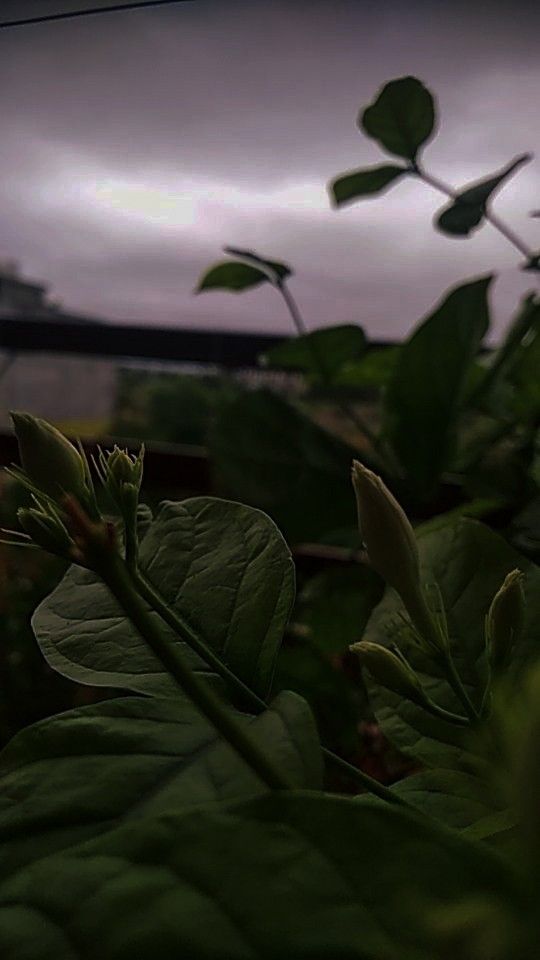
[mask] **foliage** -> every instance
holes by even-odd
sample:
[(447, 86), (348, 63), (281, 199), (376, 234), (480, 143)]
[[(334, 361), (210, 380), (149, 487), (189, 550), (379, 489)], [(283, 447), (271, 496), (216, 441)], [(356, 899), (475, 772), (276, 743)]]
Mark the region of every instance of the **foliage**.
[[(303, 372), (309, 392), (336, 406), (352, 429), (350, 439), (364, 460), (368, 459), (417, 516), (440, 512), (450, 493), (452, 507), (475, 496), (504, 498), (512, 511), (536, 494), (535, 437), (540, 423), (534, 385), (540, 323), (540, 298), (533, 291), (524, 297), (499, 348), (487, 354), (485, 347), (492, 316), (487, 292), (496, 274), (466, 280), (447, 292), (400, 346), (389, 350), (370, 344), (360, 326), (339, 326), (309, 331), (289, 288), (290, 268), (252, 252), (229, 247), (224, 249), (234, 258), (220, 264), (221, 289), (238, 290), (236, 271), (258, 270), (258, 282), (265, 280), (280, 294), (298, 336), (262, 357), (264, 364)], [(454, 190), (425, 168), (424, 154), (440, 123), (435, 97), (418, 78), (407, 76), (388, 82), (359, 114), (358, 127), (387, 153), (403, 161), (353, 170), (335, 178), (329, 185), (330, 200), (336, 208), (371, 197), (411, 177), (444, 194), (449, 202), (435, 217), (435, 227), (450, 236), (467, 236), (486, 223), (498, 230), (522, 255), (522, 268), (537, 273), (539, 256), (491, 209), (496, 194), (532, 156), (523, 153), (496, 173)], [(268, 509), (290, 540), (298, 535), (281, 505), (282, 466), (276, 454), (277, 410), (268, 411), (267, 430), (262, 427), (262, 401), (254, 397), (252, 415), (247, 398), (224, 409), (208, 443), (226, 492)], [(325, 521), (323, 502), (310, 496), (304, 509), (302, 527), (309, 539), (327, 537), (335, 523), (331, 503)], [(288, 443), (301, 447), (304, 428), (297, 411), (282, 404), (282, 429)], [(256, 476), (263, 461), (266, 466), (260, 501), (252, 496), (248, 472)], [(212, 289), (215, 267), (200, 278), (197, 291)], [(366, 389), (377, 405), (375, 417), (365, 417)], [(329, 442), (319, 433), (320, 452)], [(241, 450), (241, 471), (235, 462)], [(313, 414), (307, 406), (301, 413)]]
[[(369, 558), (388, 585), (384, 596), (379, 578), (365, 567), (352, 571), (349, 582), (311, 583), (302, 596), (312, 649), (321, 652), (320, 662), (349, 645), (366, 666), (373, 710), (387, 735), (424, 767), (389, 789), (342, 760), (323, 744), (307, 700), (285, 690), (267, 701), (273, 669), (292, 603), (292, 568), (287, 547), (270, 519), (251, 507), (205, 498), (165, 504), (155, 520), (138, 527), (140, 511), (90, 515), (72, 494), (53, 499), (55, 469), (42, 460), (43, 488), (20, 470), (19, 481), (32, 491), (43, 514), (64, 523), (69, 539), (64, 558), (73, 565), (33, 618), (35, 633), (54, 668), (83, 680), (118, 683), (131, 694), (56, 715), (19, 733), (0, 755), (0, 947), (12, 960), (66, 960), (95, 951), (109, 960), (135, 955), (143, 960), (171, 960), (182, 947), (192, 958), (347, 957), (356, 960), (442, 960), (459, 954), (472, 960), (529, 958), (537, 937), (537, 882), (540, 859), (538, 744), (540, 665), (537, 654), (540, 571), (482, 523), (460, 520), (419, 531), (418, 544), (405, 514), (379, 478), (357, 463), (354, 475), (360, 526)], [(96, 485), (136, 473), (138, 490), (143, 459), (103, 454), (94, 474), (74, 446), (72, 461), (83, 468), (85, 501), (97, 505)], [(336, 588), (336, 608), (348, 606), (350, 619), (336, 648), (320, 592)], [(23, 461), (34, 463), (27, 448), (47, 426), (35, 421), (18, 436)], [(356, 796), (333, 792), (328, 769), (335, 766), (356, 785)], [(10, 542), (35, 550), (36, 540), (13, 530)], [(334, 709), (354, 721), (345, 700)]]
[[(67, 960), (96, 953), (105, 960), (173, 960), (181, 951), (194, 960), (289, 957), (293, 960), (340, 957), (358, 960), (528, 960), (537, 953), (540, 862), (540, 724), (538, 455), (539, 405), (536, 385), (540, 300), (534, 292), (524, 298), (501, 346), (487, 358), (481, 350), (490, 325), (489, 276), (469, 279), (448, 292), (401, 346), (389, 353), (371, 347), (360, 327), (348, 326), (309, 332), (289, 288), (291, 267), (245, 249), (225, 248), (232, 258), (215, 265), (199, 280), (198, 291), (226, 288), (236, 293), (267, 282), (289, 310), (298, 337), (267, 355), (265, 364), (302, 372), (309, 392), (329, 397), (354, 427), (358, 448), (320, 428), (303, 408), (263, 391), (241, 394), (218, 381), (200, 394), (200, 436), (209, 437), (220, 487), (246, 504), (204, 496), (162, 504), (154, 517), (139, 501), (144, 460), (119, 449), (100, 453), (95, 463), (48, 424), (22, 413), (14, 416), (22, 467), (10, 471), (30, 497), (5, 535), (12, 548), (44, 549), (68, 570), (37, 607), (31, 624), (41, 650), (54, 672), (102, 689), (103, 701), (59, 713), (15, 735), (0, 757), (0, 946), (8, 960)], [(389, 82), (360, 114), (360, 129), (400, 162), (350, 172), (330, 185), (336, 207), (415, 177), (446, 194), (450, 204), (438, 217), (438, 229), (459, 237), (488, 222), (503, 232), (535, 273), (540, 258), (491, 212), (492, 196), (528, 157), (519, 157), (498, 173), (454, 191), (424, 169), (423, 154), (438, 125), (435, 99), (419, 79), (407, 77)], [(348, 572), (325, 572), (303, 582), (294, 608), (294, 570), (288, 543), (312, 538), (349, 547)], [(413, 775), (374, 778), (362, 767), (361, 721), (374, 720)], [(375, 385), (380, 417), (367, 421), (350, 391)], [(502, 501), (509, 511), (504, 537), (475, 519)], [(171, 415), (167, 431), (177, 415), (172, 380), (147, 389)], [(403, 503), (428, 522), (412, 527)], [(433, 517), (450, 487), (449, 511)], [(195, 398), (198, 388), (186, 380), (181, 388)], [(353, 479), (357, 516), (348, 477), (354, 456)]]

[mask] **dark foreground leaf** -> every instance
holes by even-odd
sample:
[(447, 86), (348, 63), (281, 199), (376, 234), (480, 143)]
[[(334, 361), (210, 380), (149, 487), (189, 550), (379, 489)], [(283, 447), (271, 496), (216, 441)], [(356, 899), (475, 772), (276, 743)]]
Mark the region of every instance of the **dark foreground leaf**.
[[(182, 697), (172, 700), (130, 697), (71, 711), (33, 725), (14, 738), (0, 757), (0, 876), (1, 880), (25, 864), (110, 831), (127, 822), (194, 805), (255, 795), (267, 789), (228, 746), (220, 740), (212, 726)], [(280, 693), (268, 710), (255, 719), (237, 714), (258, 743), (298, 788), (320, 789), (322, 778), (322, 758), (314, 722), (306, 702), (294, 693)]]
[(396, 960), (432, 960), (440, 956), (430, 923), (430, 912), (472, 897), (516, 896), (512, 883), (500, 861), (488, 852), (408, 814), (380, 805), (312, 795), (266, 796), (252, 801), (161, 816), (130, 823), (107, 836), (29, 866), (6, 883), (0, 891), (0, 949), (6, 960), (77, 960), (98, 951), (101, 960), (175, 960), (181, 955), (193, 960), (261, 960), (286, 956), (290, 960)]

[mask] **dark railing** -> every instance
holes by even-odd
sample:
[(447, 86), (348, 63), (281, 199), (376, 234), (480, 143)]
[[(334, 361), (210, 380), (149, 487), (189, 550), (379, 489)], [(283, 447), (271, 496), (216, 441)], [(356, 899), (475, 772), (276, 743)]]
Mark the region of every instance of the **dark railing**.
[[(193, 363), (236, 370), (260, 370), (259, 356), (288, 337), (279, 335), (159, 328), (141, 325), (101, 323), (34, 317), (0, 319), (0, 351), (13, 355), (33, 353), (66, 354), (104, 358), (140, 359), (189, 364)], [(209, 461), (204, 448), (159, 444), (152, 444), (145, 457), (145, 478), (149, 489), (165, 488), (208, 494), (213, 488)], [(307, 572), (331, 565), (357, 561), (350, 551), (305, 544), (296, 546), (294, 553), (297, 565)], [(18, 461), (17, 444), (13, 435), (0, 432), (0, 466), (5, 466)], [(88, 454), (96, 453), (95, 443), (83, 441), (83, 446)], [(128, 448), (138, 449), (138, 442), (126, 440)], [(378, 342), (371, 345), (380, 347), (388, 344)], [(102, 438), (103, 446), (108, 444), (107, 438)]]
[(283, 336), (226, 332), (217, 330), (205, 331), (190, 329), (160, 328), (140, 325), (79, 322), (36, 317), (4, 319), (0, 320), (0, 350), (17, 353), (40, 352), (106, 357), (139, 358), (188, 363), (199, 363), (236, 369), (257, 367), (258, 357), (273, 346), (287, 338)]

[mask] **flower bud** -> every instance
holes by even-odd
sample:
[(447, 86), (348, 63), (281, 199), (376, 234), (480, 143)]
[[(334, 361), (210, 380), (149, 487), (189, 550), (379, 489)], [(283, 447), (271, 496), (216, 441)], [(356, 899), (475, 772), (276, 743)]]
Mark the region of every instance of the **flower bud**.
[(523, 588), (524, 574), (518, 569), (514, 569), (506, 577), (502, 585), (495, 595), (490, 606), (486, 619), (486, 638), (489, 664), (493, 674), (498, 675), (504, 670), (509, 660), (512, 649), (523, 633), (525, 610), (525, 602)]
[(430, 646), (440, 649), (441, 639), (421, 589), (418, 547), (413, 529), (404, 511), (378, 475), (366, 468), (357, 461), (353, 461), (352, 480), (357, 502), (360, 531), (373, 569), (399, 594), (410, 617), (419, 634)]
[(139, 494), (143, 472), (144, 445), (137, 456), (132, 455), (116, 446), (113, 450), (106, 453), (100, 450), (99, 459), (99, 471), (104, 486), (110, 497), (126, 521), (131, 522), (135, 519), (137, 510)]
[(48, 552), (64, 557), (69, 557), (74, 544), (66, 528), (58, 516), (35, 508), (20, 508), (17, 512), (18, 521), (25, 532), (32, 538), (33, 542)]
[(113, 450), (106, 455), (105, 466), (107, 478), (109, 479), (120, 487), (125, 484), (129, 484), (135, 486), (138, 491), (142, 480), (144, 448), (142, 448), (138, 456), (132, 456), (128, 454), (127, 450), (122, 450), (116, 445)]
[(427, 696), (423, 690), (419, 679), (411, 667), (395, 653), (383, 646), (369, 641), (362, 641), (351, 646), (351, 651), (357, 653), (361, 661), (376, 682), (395, 693), (423, 707), (429, 703)]
[(53, 499), (59, 501), (63, 494), (70, 493), (84, 502), (88, 494), (85, 467), (83, 460), (77, 449), (54, 426), (43, 420), (24, 413), (11, 413), (13, 423), (18, 443), (21, 463), (26, 476), (33, 486)]

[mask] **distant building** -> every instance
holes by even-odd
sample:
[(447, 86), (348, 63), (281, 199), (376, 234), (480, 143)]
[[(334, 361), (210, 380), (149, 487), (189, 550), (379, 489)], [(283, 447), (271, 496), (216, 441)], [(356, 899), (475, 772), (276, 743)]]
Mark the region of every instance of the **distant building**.
[[(71, 355), (54, 355), (26, 352), (18, 354), (0, 351), (0, 428), (5, 428), (9, 423), (8, 410), (22, 409), (58, 423), (76, 423), (83, 433), (105, 430), (112, 412), (116, 392), (117, 374), (115, 362)], [(55, 319), (84, 324), (100, 324), (105, 321), (64, 311), (60, 305), (48, 300), (46, 284), (22, 277), (17, 262), (9, 260), (0, 260), (0, 324), (9, 323), (10, 319), (42, 319), (44, 323)]]

